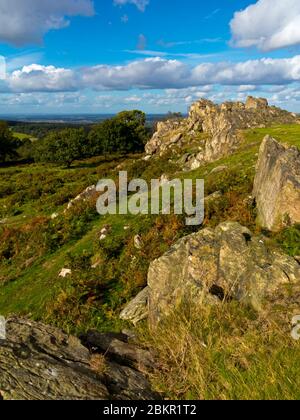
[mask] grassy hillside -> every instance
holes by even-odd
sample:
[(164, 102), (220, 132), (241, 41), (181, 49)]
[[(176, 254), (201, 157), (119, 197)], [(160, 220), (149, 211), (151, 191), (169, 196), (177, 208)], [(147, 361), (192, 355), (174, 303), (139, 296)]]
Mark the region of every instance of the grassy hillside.
[[(0, 168), (0, 313), (29, 315), (35, 319), (46, 321), (64, 328), (68, 332), (79, 333), (90, 328), (119, 331), (124, 325), (117, 317), (124, 304), (146, 285), (148, 268), (151, 261), (160, 256), (181, 237), (193, 231), (187, 227), (182, 216), (111, 216), (101, 217), (96, 213), (95, 202), (79, 203), (64, 213), (69, 200), (102, 178), (117, 178), (119, 170), (127, 170), (131, 178), (151, 179), (166, 174), (173, 177), (205, 179), (207, 195), (216, 191), (223, 191), (223, 197), (211, 203), (206, 209), (204, 226), (215, 226), (226, 220), (237, 221), (257, 232), (255, 212), (248, 199), (252, 189), (259, 146), (264, 136), (270, 134), (282, 142), (300, 147), (300, 125), (250, 130), (242, 133), (246, 141), (235, 154), (191, 172), (179, 172), (176, 160), (171, 157), (144, 162), (139, 155), (123, 157), (113, 156), (107, 159), (101, 157), (78, 162), (70, 169), (34, 164)], [(289, 334), (263, 321), (247, 310), (239, 309), (232, 305), (217, 313), (193, 313), (183, 317), (170, 319), (159, 333), (150, 336), (143, 330), (147, 345), (152, 345), (159, 350), (163, 369), (152, 374), (153, 384), (172, 398), (214, 398), (299, 397), (300, 365), (295, 362), (291, 367), (291, 360), (300, 360), (299, 345), (290, 339)], [(268, 234), (271, 242), (291, 255), (300, 255), (300, 227), (295, 226), (275, 235)], [(206, 348), (199, 343), (205, 338), (198, 336), (204, 323), (211, 334)], [(144, 244), (141, 250), (134, 247), (134, 237), (137, 233), (141, 236)], [(58, 276), (62, 268), (72, 268), (72, 275), (64, 279)], [(103, 226), (109, 226), (110, 232), (105, 240), (99, 240)], [(224, 164), (228, 168), (221, 172), (211, 173), (213, 169)], [(55, 213), (59, 214), (55, 219), (50, 217)], [(182, 380), (176, 380), (180, 372)]]

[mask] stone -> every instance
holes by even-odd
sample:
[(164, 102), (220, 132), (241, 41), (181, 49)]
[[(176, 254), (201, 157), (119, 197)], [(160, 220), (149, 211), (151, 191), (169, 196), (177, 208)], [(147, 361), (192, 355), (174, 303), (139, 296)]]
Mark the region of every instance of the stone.
[(170, 181), (169, 177), (165, 174), (163, 174), (160, 179), (160, 185), (164, 185), (169, 183)]
[(151, 353), (147, 350), (142, 349), (133, 344), (128, 343), (128, 337), (123, 334), (105, 333), (100, 333), (96, 331), (90, 331), (82, 337), (82, 339), (86, 346), (104, 354), (109, 357), (111, 361), (114, 361), (126, 366), (139, 369), (150, 368), (154, 368), (154, 359)]
[(267, 99), (263, 98), (255, 98), (251, 96), (249, 96), (246, 101), (245, 107), (247, 108), (245, 109), (252, 109), (256, 110), (261, 109), (267, 109), (269, 105)]
[(148, 316), (148, 307), (149, 291), (148, 287), (144, 288), (134, 299), (127, 304), (120, 314), (120, 319), (131, 322), (135, 325), (139, 322), (147, 318)]
[(222, 172), (223, 172), (228, 169), (228, 166), (224, 165), (220, 166), (219, 166), (215, 168), (211, 171), (211, 174), (216, 174)]
[(284, 226), (300, 223), (300, 150), (295, 147), (287, 147), (279, 143), (270, 136), (266, 136), (261, 144), (256, 171), (253, 194), (256, 202), (258, 215), (258, 221), (261, 226), (271, 231), (280, 231)]
[[(126, 342), (126, 337), (110, 335), (95, 335), (89, 337), (97, 337), (97, 348), (93, 349), (76, 337), (68, 335), (56, 328), (24, 319), (12, 317), (7, 320), (6, 327), (6, 339), (0, 341), (0, 399), (9, 400), (148, 400), (154, 400), (159, 398), (158, 394), (152, 391), (146, 376), (138, 368), (138, 364), (150, 363), (151, 357), (146, 351)], [(104, 368), (100, 371), (95, 370), (93, 361), (96, 354), (104, 354)]]
[(96, 185), (93, 185), (88, 187), (81, 193), (68, 203), (67, 210), (68, 210), (74, 206), (77, 202), (83, 201), (87, 201), (91, 199), (97, 195), (97, 192)]
[(171, 144), (175, 144), (179, 142), (182, 138), (183, 137), (182, 133), (180, 133), (176, 135), (171, 138), (170, 141)]
[(206, 197), (205, 198), (204, 200), (205, 204), (208, 204), (223, 197), (223, 193), (221, 191), (217, 191), (213, 193)]
[(143, 244), (142, 239), (140, 235), (135, 235), (134, 240), (134, 244), (135, 248), (140, 250), (143, 246)]
[(60, 271), (59, 276), (60, 277), (65, 278), (70, 275), (72, 274), (72, 270), (70, 269), (64, 268)]
[(148, 162), (150, 159), (151, 161), (152, 156), (151, 155), (147, 155), (141, 160), (145, 160), (143, 161)]
[(272, 311), (276, 304), (281, 303), (284, 308), (289, 308), (289, 303), (298, 305), (298, 297), (293, 303), (291, 289), (295, 286), (295, 296), (300, 284), (300, 265), (296, 260), (273, 247), (268, 245), (263, 237), (255, 236), (246, 228), (235, 222), (226, 222), (221, 224), (215, 229), (205, 229), (181, 239), (164, 255), (150, 264), (148, 275), (149, 297), (149, 316), (150, 324), (153, 328), (165, 317), (171, 313), (182, 304), (217, 304), (223, 301), (234, 299), (252, 307), (258, 311)]

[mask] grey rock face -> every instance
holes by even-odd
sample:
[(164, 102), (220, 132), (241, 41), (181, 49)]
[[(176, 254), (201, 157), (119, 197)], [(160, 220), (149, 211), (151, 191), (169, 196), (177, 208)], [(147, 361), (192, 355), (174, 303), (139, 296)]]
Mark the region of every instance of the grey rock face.
[(190, 156), (189, 162), (184, 164), (190, 169), (195, 169), (207, 162), (211, 162), (233, 153), (240, 144), (242, 140), (239, 134), (239, 130), (243, 129), (268, 126), (273, 123), (281, 124), (298, 122), (297, 116), (293, 114), (275, 107), (269, 107), (266, 99), (249, 97), (245, 104), (238, 102), (227, 102), (221, 105), (217, 105), (210, 101), (203, 99), (195, 103), (191, 106), (188, 118), (178, 121), (172, 121), (162, 122), (158, 124), (156, 132), (151, 140), (146, 144), (146, 151), (147, 155), (162, 155), (175, 147), (179, 148), (185, 143), (193, 142), (200, 133), (207, 134), (199, 142), (199, 146), (200, 150), (194, 155)]
[(287, 148), (269, 136), (266, 136), (261, 145), (256, 171), (253, 195), (255, 197), (258, 211), (258, 219), (261, 226), (273, 231), (279, 230), (286, 225), (300, 223), (300, 151), (295, 147)]
[(120, 315), (120, 319), (132, 322), (135, 326), (139, 322), (147, 318), (148, 316), (148, 308), (149, 290), (147, 286), (146, 288), (139, 293), (123, 310)]
[(257, 311), (268, 310), (270, 302), (274, 303), (288, 298), (287, 287), (300, 287), (300, 265), (296, 260), (267, 245), (262, 238), (253, 236), (249, 230), (237, 223), (227, 222), (218, 226), (215, 230), (205, 229), (182, 239), (164, 255), (153, 262), (150, 266), (148, 277), (149, 295), (149, 312), (150, 322), (153, 327), (165, 316), (169, 314), (183, 302), (215, 304), (225, 299), (234, 299), (253, 306)]
[[(127, 343), (123, 336), (115, 340), (109, 335), (98, 335), (97, 349), (90, 349), (84, 346), (79, 339), (68, 335), (55, 328), (31, 321), (15, 318), (9, 318), (6, 324), (6, 339), (0, 340), (0, 399), (9, 400), (60, 400), (153, 399), (157, 398), (157, 394), (151, 391), (150, 385), (144, 375), (139, 371), (138, 366), (144, 360), (149, 362), (150, 357), (147, 352)], [(93, 364), (93, 358), (96, 350), (99, 355), (105, 354), (104, 368), (100, 371), (96, 370)], [(112, 343), (112, 349), (108, 350)]]

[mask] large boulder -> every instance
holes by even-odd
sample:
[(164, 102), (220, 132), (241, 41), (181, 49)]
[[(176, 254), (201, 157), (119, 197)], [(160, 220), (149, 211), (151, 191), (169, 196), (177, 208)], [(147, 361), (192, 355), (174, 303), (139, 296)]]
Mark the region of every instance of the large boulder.
[(253, 110), (262, 109), (267, 109), (269, 105), (267, 99), (263, 98), (255, 98), (251, 96), (249, 96), (246, 101), (245, 107), (247, 108), (245, 109), (255, 109)]
[(234, 299), (253, 306), (258, 311), (271, 310), (276, 302), (281, 303), (290, 298), (291, 288), (300, 286), (300, 265), (295, 259), (284, 254), (280, 250), (268, 246), (265, 239), (261, 237), (253, 236), (249, 230), (237, 223), (231, 222), (221, 223), (216, 229), (205, 229), (182, 239), (165, 254), (150, 265), (148, 277), (149, 295), (149, 314), (151, 326), (155, 326), (161, 319), (169, 314), (183, 303), (208, 304), (217, 304), (224, 300)]
[(120, 400), (154, 399), (158, 397), (151, 389), (149, 383), (140, 369), (151, 361), (151, 354), (127, 342), (126, 336), (93, 332), (88, 333), (83, 339), (84, 345), (78, 338), (68, 335), (56, 328), (24, 319), (11, 318), (6, 321), (5, 334), (0, 335), (0, 399), (9, 400), (97, 400), (101, 399)]
[(300, 223), (300, 151), (295, 147), (287, 147), (279, 143), (270, 136), (266, 136), (263, 141), (260, 149), (255, 178), (253, 194), (256, 200), (258, 215), (258, 220), (262, 227), (275, 231), (279, 230), (285, 226), (291, 224)]

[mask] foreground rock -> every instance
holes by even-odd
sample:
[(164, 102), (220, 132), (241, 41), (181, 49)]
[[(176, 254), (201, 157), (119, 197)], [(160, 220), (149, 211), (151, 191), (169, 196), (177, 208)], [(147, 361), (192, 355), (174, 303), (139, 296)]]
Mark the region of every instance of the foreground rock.
[(266, 136), (261, 146), (259, 156), (257, 167), (253, 194), (256, 201), (258, 213), (258, 219), (261, 226), (272, 231), (276, 231), (281, 229), (285, 226), (297, 223), (300, 223), (300, 151), (295, 147), (288, 148), (278, 142), (269, 136)]
[[(163, 256), (153, 262), (150, 266), (148, 277), (149, 295), (149, 313), (151, 325), (155, 325), (164, 317), (169, 314), (183, 302), (215, 304), (223, 300), (234, 299), (253, 306), (258, 311), (270, 309), (269, 304), (273, 307), (277, 303), (285, 305), (285, 301), (289, 299), (293, 300), (293, 296), (300, 284), (300, 265), (295, 259), (288, 256), (276, 249), (269, 248), (262, 238), (253, 236), (248, 229), (236, 223), (227, 222), (220, 225), (215, 229), (205, 229), (182, 239)], [(295, 292), (291, 291), (294, 286)]]
[(184, 164), (186, 168), (195, 169), (205, 163), (217, 160), (235, 151), (242, 141), (239, 130), (243, 129), (269, 126), (274, 123), (281, 124), (290, 124), (298, 122), (297, 116), (293, 114), (275, 107), (270, 107), (266, 99), (259, 99), (248, 97), (246, 104), (239, 102), (228, 102), (221, 105), (217, 105), (210, 101), (203, 99), (193, 104), (190, 110), (188, 118), (183, 120), (162, 122), (158, 124), (157, 131), (151, 140), (146, 144), (146, 152), (148, 156), (155, 155), (162, 155), (171, 150), (181, 149), (185, 144), (196, 144), (196, 152), (184, 157)]
[(84, 400), (115, 399), (119, 400), (154, 399), (158, 396), (151, 391), (149, 383), (139, 369), (143, 367), (143, 363), (150, 363), (152, 357), (147, 352), (127, 343), (126, 336), (121, 335), (117, 338), (110, 335), (98, 335), (94, 333), (89, 333), (90, 341), (85, 337), (87, 347), (94, 336), (98, 338), (97, 348), (87, 348), (76, 338), (68, 335), (55, 328), (26, 320), (12, 318), (7, 321), (6, 330), (6, 339), (0, 339), (0, 399), (24, 400)]

